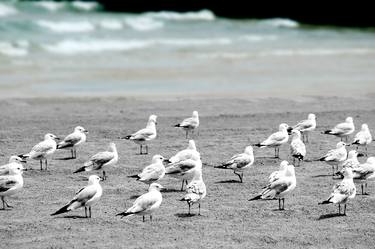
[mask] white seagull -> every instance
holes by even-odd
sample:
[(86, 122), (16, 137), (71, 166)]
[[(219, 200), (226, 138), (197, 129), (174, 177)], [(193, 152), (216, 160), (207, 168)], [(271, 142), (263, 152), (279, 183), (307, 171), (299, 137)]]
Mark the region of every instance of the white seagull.
[(194, 135), (194, 129), (198, 128), (199, 124), (199, 120), (198, 111), (193, 111), (192, 116), (192, 117), (184, 119), (181, 123), (175, 125), (174, 127), (182, 128), (182, 129), (186, 131), (186, 139), (188, 138), (188, 134), (190, 130)]
[(70, 149), (71, 151), (71, 158), (76, 158), (76, 148), (86, 142), (86, 133), (88, 133), (88, 131), (84, 128), (80, 126), (76, 126), (78, 127), (75, 127), (74, 132), (65, 137), (63, 141), (62, 141), (57, 145), (57, 149)]
[(11, 156), (9, 160), (9, 163), (4, 165), (0, 166), (0, 175), (8, 175), (10, 173), (10, 169), (20, 167), (23, 171), (24, 169), (24, 168), (22, 164), (23, 163), (27, 162), (26, 161), (18, 156)]
[(148, 154), (148, 147), (147, 143), (152, 140), (156, 138), (157, 134), (156, 127), (157, 121), (156, 123), (157, 116), (155, 115), (150, 115), (146, 128), (140, 130), (130, 135), (123, 137), (123, 139), (131, 140), (140, 145), (140, 154), (143, 154), (143, 150), (142, 149), (144, 145), (146, 148), (146, 152), (145, 154)]
[(336, 146), (336, 149), (333, 149), (327, 152), (327, 154), (320, 158), (319, 161), (323, 161), (332, 166), (332, 174), (334, 177), (335, 173), (335, 165), (336, 167), (336, 172), (338, 169), (339, 164), (345, 161), (347, 157), (346, 143), (342, 142), (338, 142)]
[(310, 113), (307, 120), (303, 120), (301, 121), (297, 124), (292, 127), (290, 127), (289, 126), (288, 131), (291, 131), (292, 129), (301, 131), (302, 136), (302, 140), (307, 143), (309, 142), (308, 135), (311, 131), (315, 130), (316, 126), (316, 118), (315, 114), (311, 113)]
[(125, 211), (118, 214), (115, 216), (122, 216), (122, 217), (134, 215), (142, 215), (143, 217), (143, 222), (145, 222), (145, 215), (150, 215), (150, 219), (152, 222), (152, 213), (157, 210), (160, 206), (162, 202), (162, 195), (160, 192), (163, 188), (160, 184), (156, 183), (152, 183), (149, 188), (148, 192), (142, 195), (136, 199), (131, 207)]
[(5, 197), (13, 195), (20, 191), (23, 187), (24, 182), (23, 181), (22, 172), (23, 168), (22, 165), (20, 165), (16, 167), (11, 167), (9, 170), (9, 174), (0, 176), (0, 197), (2, 201), (3, 207), (3, 211), (6, 207), (11, 208), (13, 208), (5, 201)]
[(130, 176), (129, 177), (135, 178), (140, 181), (147, 184), (150, 184), (159, 180), (163, 178), (165, 174), (165, 167), (163, 163), (164, 159), (164, 157), (160, 155), (154, 155), (152, 159), (152, 163), (143, 169), (142, 172), (136, 175)]
[(195, 160), (199, 160), (200, 158), (200, 154), (197, 150), (194, 140), (189, 140), (189, 143), (187, 148), (183, 150), (180, 151), (166, 161), (169, 163), (177, 163), (177, 162), (189, 159)]
[(346, 215), (346, 204), (349, 199), (353, 199), (355, 197), (356, 193), (356, 189), (355, 185), (353, 181), (353, 173), (351, 168), (345, 168), (344, 173), (344, 178), (341, 182), (334, 185), (332, 194), (330, 195), (328, 199), (318, 204), (328, 204), (332, 203), (334, 204), (338, 204), (339, 208), (339, 213), (337, 214), (341, 215), (341, 204), (344, 204), (344, 211), (343, 215)]
[(188, 205), (189, 209), (188, 215), (192, 214), (190, 213), (191, 205), (198, 203), (198, 206), (199, 210), (198, 215), (200, 215), (201, 200), (205, 197), (207, 193), (205, 183), (203, 182), (202, 175), (202, 171), (200, 170), (195, 170), (193, 179), (192, 180), (187, 186), (186, 190), (187, 194), (179, 201), (186, 201)]
[(361, 185), (362, 195), (369, 195), (366, 191), (367, 187), (367, 181), (370, 180), (374, 180), (375, 178), (375, 157), (369, 157), (365, 163), (361, 164), (351, 170), (353, 170), (353, 178), (356, 183), (357, 181), (361, 182)]
[(289, 137), (288, 134), (287, 130), (289, 126), (287, 124), (283, 123), (279, 125), (279, 131), (274, 133), (267, 138), (267, 139), (262, 142), (258, 144), (253, 145), (261, 148), (266, 147), (274, 147), (275, 149), (275, 158), (279, 158), (279, 147), (283, 144), (287, 143)]
[(301, 161), (303, 161), (306, 155), (306, 147), (302, 140), (301, 139), (301, 135), (300, 131), (296, 130), (292, 130), (291, 133), (292, 140), (290, 146), (290, 151), (291, 155), (293, 158), (293, 164), (295, 164), (295, 160), (298, 159), (298, 166), (300, 166)]
[(29, 153), (25, 154), (19, 156), (24, 159), (32, 159), (39, 160), (40, 162), (40, 169), (43, 170), (42, 164), (43, 166), (43, 159), (45, 162), (45, 170), (47, 170), (48, 162), (47, 164), (47, 159), (51, 157), (54, 152), (56, 151), (57, 145), (56, 141), (54, 141), (60, 139), (54, 135), (50, 133), (47, 133), (44, 137), (44, 141), (41, 142), (34, 146)]
[(362, 124), (361, 129), (361, 131), (360, 131), (356, 134), (352, 143), (352, 145), (356, 145), (358, 151), (358, 146), (364, 146), (365, 148), (365, 154), (367, 157), (367, 147), (372, 141), (372, 136), (369, 129), (367, 124)]
[(352, 117), (347, 117), (344, 123), (340, 123), (336, 125), (333, 129), (327, 130), (323, 132), (324, 134), (333, 135), (341, 138), (341, 140), (342, 142), (344, 137), (345, 138), (347, 142), (348, 140), (349, 135), (353, 133), (355, 129), (355, 128)]
[(228, 169), (232, 169), (234, 174), (236, 174), (240, 179), (241, 184), (243, 181), (243, 173), (245, 169), (251, 166), (254, 162), (254, 157), (253, 150), (252, 146), (247, 146), (245, 149), (244, 153), (237, 154), (231, 157), (229, 161), (226, 162), (219, 166), (214, 167), (217, 168)]
[[(273, 199), (278, 198), (279, 202), (279, 210), (284, 210), (284, 208), (285, 196), (296, 188), (296, 179), (294, 167), (293, 165), (288, 165), (285, 171), (285, 174), (280, 176), (277, 180), (275, 180), (264, 187), (262, 192), (258, 195), (248, 200), (251, 201), (261, 199)], [(281, 206), (281, 202), (282, 200), (282, 204)]]
[(288, 161), (285, 160), (280, 163), (279, 170), (275, 171), (271, 173), (268, 179), (269, 179), (269, 184), (279, 179), (284, 176), (288, 165), (289, 165)]
[(173, 163), (166, 167), (166, 174), (178, 179), (182, 179), (182, 182), (181, 191), (183, 191), (184, 181), (186, 184), (190, 181), (191, 181), (195, 174), (195, 170), (202, 171), (202, 163), (200, 159), (196, 160), (191, 159), (187, 159), (187, 160), (180, 161), (175, 163)]
[[(63, 213), (64, 213), (75, 210), (79, 208), (84, 207), (85, 209), (85, 216), (87, 219), (87, 217), (91, 218), (91, 206), (94, 204), (101, 198), (102, 194), (102, 188), (99, 182), (101, 180), (99, 176), (95, 175), (91, 175), (89, 178), (87, 186), (79, 190), (71, 201), (51, 215), (57, 215)], [(89, 215), (87, 215), (87, 208), (89, 212)]]
[(73, 172), (74, 173), (82, 172), (83, 171), (87, 171), (98, 170), (103, 169), (103, 180), (107, 179), (106, 178), (106, 174), (104, 170), (104, 167), (106, 167), (114, 165), (118, 162), (118, 154), (117, 149), (115, 143), (111, 142), (109, 145), (109, 151), (99, 152), (91, 157), (88, 161), (85, 162), (83, 167), (80, 168)]

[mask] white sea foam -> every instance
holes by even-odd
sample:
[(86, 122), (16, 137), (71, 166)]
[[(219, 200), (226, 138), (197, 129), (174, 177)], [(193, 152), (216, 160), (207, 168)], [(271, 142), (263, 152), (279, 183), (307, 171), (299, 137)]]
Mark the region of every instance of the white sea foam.
[(215, 16), (213, 12), (209, 10), (199, 10), (201, 11), (191, 12), (184, 12), (182, 13), (169, 11), (151, 12), (145, 13), (146, 16), (150, 16), (156, 18), (171, 20), (196, 20), (211, 21), (215, 19)]
[(271, 50), (259, 53), (260, 56), (317, 56), (338, 55), (354, 55), (373, 54), (375, 53), (374, 49), (349, 48), (335, 49), (333, 48), (331, 49), (315, 48), (317, 49), (281, 49)]
[(91, 1), (73, 1), (71, 4), (72, 7), (78, 10), (85, 11), (90, 11), (98, 9), (100, 6), (97, 2)]
[(19, 11), (15, 10), (17, 9), (13, 7), (12, 6), (1, 3), (0, 4), (0, 17), (3, 17), (15, 14)]
[(70, 55), (86, 53), (96, 53), (108, 51), (124, 51), (137, 49), (141, 49), (152, 45), (152, 42), (132, 40), (128, 41), (114, 40), (93, 40), (87, 41), (81, 40), (83, 41), (75, 40), (66, 40), (53, 44), (48, 44), (42, 45), (43, 48), (52, 53)]
[(24, 56), (28, 54), (28, 46), (29, 46), (27, 41), (23, 41), (15, 42), (14, 44), (9, 42), (4, 42), (0, 41), (0, 54), (1, 54), (12, 57), (19, 57)]
[(49, 11), (54, 12), (59, 10), (63, 8), (64, 8), (65, 3), (64, 2), (46, 1), (39, 1), (34, 3), (36, 6), (41, 7)]
[(295, 28), (299, 27), (299, 23), (298, 22), (291, 19), (283, 18), (271, 18), (273, 19), (268, 19), (260, 21), (260, 23), (263, 23), (274, 27), (283, 28)]
[(188, 38), (184, 39), (163, 39), (157, 40), (157, 43), (165, 45), (180, 46), (200, 46), (219, 45), (228, 45), (232, 43), (232, 40), (228, 38)]
[(141, 17), (137, 17), (127, 18), (125, 21), (126, 24), (135, 30), (142, 31), (148, 31), (162, 28), (164, 25), (164, 23), (160, 21), (154, 20), (153, 18), (144, 16), (139, 16)]
[(99, 26), (104, 29), (115, 30), (119, 30), (123, 28), (123, 23), (117, 20), (113, 19), (108, 19), (106, 20), (102, 20), (99, 22)]
[(62, 33), (77, 32), (89, 32), (94, 30), (95, 26), (91, 23), (87, 21), (69, 21), (59, 22), (44, 20), (39, 20), (36, 22), (40, 27), (47, 28), (54, 32)]
[(277, 40), (277, 36), (275, 35), (245, 35), (240, 37), (240, 40), (243, 40), (251, 42), (257, 42), (269, 40)]

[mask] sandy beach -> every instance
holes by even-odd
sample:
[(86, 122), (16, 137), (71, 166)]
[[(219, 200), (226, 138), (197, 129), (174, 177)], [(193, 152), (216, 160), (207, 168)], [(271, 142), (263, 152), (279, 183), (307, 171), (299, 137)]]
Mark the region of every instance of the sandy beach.
[[(5, 99), (0, 101), (1, 116), (0, 125), (0, 161), (5, 165), (10, 155), (28, 152), (33, 145), (40, 141), (47, 132), (63, 137), (71, 132), (75, 126), (82, 125), (89, 131), (87, 145), (78, 150), (78, 159), (68, 160), (70, 151), (56, 151), (47, 171), (39, 171), (39, 161), (29, 161), (26, 166), (28, 170), (24, 174), (25, 185), (21, 192), (8, 201), (15, 209), (1, 211), (0, 237), (1, 247), (10, 248), (243, 248), (372, 248), (375, 220), (374, 206), (375, 186), (370, 182), (368, 190), (369, 196), (358, 195), (348, 205), (347, 216), (335, 216), (337, 209), (335, 205), (318, 206), (318, 202), (328, 197), (336, 181), (330, 177), (331, 167), (321, 162), (312, 161), (336, 145), (339, 139), (319, 133), (342, 121), (348, 116), (353, 116), (357, 131), (362, 123), (367, 123), (372, 131), (375, 126), (374, 98), (368, 97), (358, 98), (324, 97), (304, 97), (296, 101), (275, 98), (253, 99), (183, 99), (150, 101), (150, 99), (120, 98)], [(173, 128), (173, 124), (190, 115), (193, 110), (199, 110), (201, 122), (199, 133), (195, 140), (203, 162), (203, 177), (209, 193), (202, 203), (202, 216), (187, 216), (187, 204), (178, 201), (185, 193), (177, 191), (180, 187), (180, 182), (166, 176), (159, 183), (171, 190), (163, 193), (163, 203), (151, 222), (142, 223), (142, 218), (135, 216), (122, 219), (114, 215), (131, 206), (135, 197), (147, 191), (147, 185), (126, 177), (137, 173), (150, 162), (153, 155), (158, 154), (169, 157), (188, 145), (183, 131)], [(277, 168), (282, 159), (288, 159), (289, 146), (282, 146), (280, 152), (281, 159), (273, 159), (273, 149), (255, 149), (255, 164), (245, 172), (244, 183), (235, 182), (239, 179), (230, 171), (212, 168), (236, 153), (242, 152), (245, 146), (260, 141), (276, 130), (280, 123), (285, 122), (291, 125), (307, 117), (310, 112), (316, 113), (318, 126), (307, 146), (307, 161), (300, 167), (296, 168), (297, 186), (294, 192), (286, 198), (286, 211), (277, 211), (277, 201), (247, 202), (249, 198), (257, 194), (266, 183), (268, 175)], [(106, 169), (108, 180), (102, 183), (104, 193), (99, 203), (93, 207), (93, 218), (85, 220), (83, 209), (54, 217), (49, 215), (71, 199), (76, 191), (86, 185), (86, 177), (92, 173), (73, 174), (92, 154), (107, 148), (109, 141), (115, 141), (120, 155), (118, 166)], [(138, 147), (134, 143), (118, 138), (144, 127), (149, 114), (158, 114), (158, 138), (151, 143), (149, 155), (138, 155)], [(374, 145), (369, 147), (369, 155), (374, 155)], [(194, 205), (193, 214), (198, 211)]]

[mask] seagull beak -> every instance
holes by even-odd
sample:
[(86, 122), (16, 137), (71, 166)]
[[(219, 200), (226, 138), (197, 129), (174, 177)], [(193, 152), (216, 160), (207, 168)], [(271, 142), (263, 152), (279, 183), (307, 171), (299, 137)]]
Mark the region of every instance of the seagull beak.
[(60, 140), (60, 138), (59, 137), (55, 137), (55, 140)]
[(357, 156), (358, 157), (364, 157), (366, 155), (362, 153), (358, 153)]
[(104, 181), (104, 178), (103, 177), (99, 177), (100, 181)]
[(24, 159), (23, 159), (19, 162), (23, 163), (27, 163), (28, 162)]
[(171, 163), (172, 162), (168, 159), (164, 159), (163, 162), (167, 163)]
[(88, 134), (90, 132), (87, 130), (83, 130), (85, 131), (83, 132)]
[(347, 146), (348, 146), (348, 147), (352, 145), (349, 143), (344, 145)]

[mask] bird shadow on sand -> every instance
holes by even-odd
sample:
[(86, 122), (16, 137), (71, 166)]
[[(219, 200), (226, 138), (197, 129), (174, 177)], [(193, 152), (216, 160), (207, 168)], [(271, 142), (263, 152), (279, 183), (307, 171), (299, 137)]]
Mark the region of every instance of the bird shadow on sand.
[(57, 217), (55, 218), (60, 218), (75, 219), (87, 219), (87, 218), (86, 216), (76, 215), (68, 215), (64, 216)]
[(313, 178), (327, 177), (332, 177), (332, 174), (320, 174), (322, 175), (317, 175), (311, 177)]
[(53, 158), (56, 160), (73, 160), (76, 158), (68, 157), (63, 157), (59, 158)]
[(221, 180), (223, 181), (219, 181), (215, 182), (215, 184), (228, 183), (242, 183), (240, 181), (236, 180)]
[(184, 213), (176, 213), (175, 216), (181, 218), (190, 218), (196, 216), (200, 216), (198, 214), (194, 214)]
[(316, 220), (322, 220), (332, 218), (345, 216), (347, 215), (336, 213), (332, 213), (330, 214), (326, 214), (319, 216), (320, 217)]
[(180, 189), (163, 189), (159, 192), (166, 193), (171, 193), (180, 192), (184, 192), (184, 190), (181, 191)]

